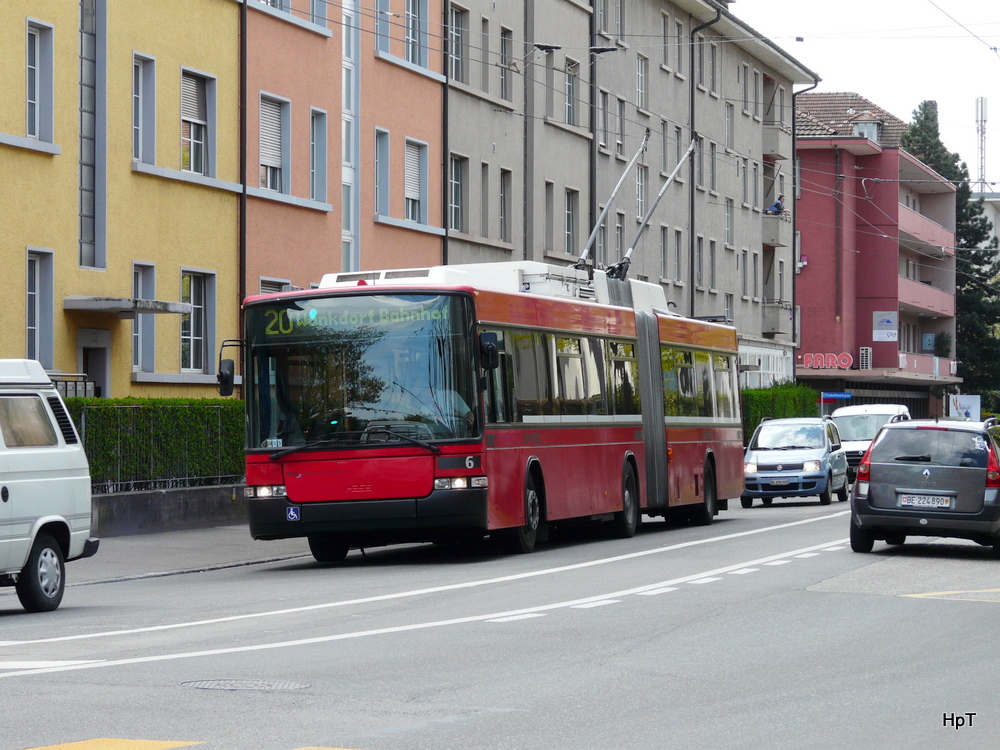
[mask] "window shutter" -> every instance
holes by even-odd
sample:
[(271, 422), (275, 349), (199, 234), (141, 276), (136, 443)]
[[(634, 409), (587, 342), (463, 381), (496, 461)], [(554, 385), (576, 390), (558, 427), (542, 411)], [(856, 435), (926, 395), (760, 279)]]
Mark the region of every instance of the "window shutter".
[(207, 101), (205, 80), (200, 77), (186, 73), (182, 75), (181, 88), (181, 114), (183, 119), (205, 123), (208, 121), (207, 112)]
[(420, 159), (420, 146), (409, 142), (405, 143), (405, 160), (404, 183), (405, 197), (410, 199), (421, 200)]
[(262, 98), (260, 102), (260, 165), (282, 168), (282, 135), (281, 106), (278, 102)]

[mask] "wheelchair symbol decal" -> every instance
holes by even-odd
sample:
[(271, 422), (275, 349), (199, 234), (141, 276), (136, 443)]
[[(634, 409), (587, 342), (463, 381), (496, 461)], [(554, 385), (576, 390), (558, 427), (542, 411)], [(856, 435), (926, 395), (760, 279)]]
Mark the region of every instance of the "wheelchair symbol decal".
[(300, 509), (297, 507), (287, 507), (286, 510), (286, 520), (291, 521), (300, 521)]

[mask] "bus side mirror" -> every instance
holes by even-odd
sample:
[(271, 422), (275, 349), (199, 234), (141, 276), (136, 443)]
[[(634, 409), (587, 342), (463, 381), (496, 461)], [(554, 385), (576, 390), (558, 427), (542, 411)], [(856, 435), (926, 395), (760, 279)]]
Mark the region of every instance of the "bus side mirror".
[(484, 370), (491, 370), (496, 369), (499, 365), (499, 352), (497, 344), (498, 338), (496, 332), (482, 332), (480, 335), (480, 353), (482, 366)]
[(235, 369), (234, 360), (230, 359), (220, 359), (217, 377), (219, 394), (224, 397), (232, 395), (234, 388), (234, 375)]

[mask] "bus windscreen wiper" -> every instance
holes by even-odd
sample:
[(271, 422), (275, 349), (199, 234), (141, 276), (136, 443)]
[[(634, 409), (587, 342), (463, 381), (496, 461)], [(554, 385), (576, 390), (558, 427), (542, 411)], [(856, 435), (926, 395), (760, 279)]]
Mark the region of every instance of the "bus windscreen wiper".
[[(383, 428), (379, 428), (368, 433), (370, 435), (380, 433), (420, 446), (425, 448), (435, 453), (440, 452), (441, 448), (433, 444), (417, 438)], [(379, 441), (382, 442), (390, 442), (388, 441)]]
[(273, 461), (280, 457), (305, 450), (336, 444), (342, 444), (347, 442), (358, 443), (357, 439), (351, 441), (344, 439), (350, 436), (357, 436), (359, 432), (344, 432), (341, 437), (324, 439), (301, 444), (282, 449), (270, 454), (269, 457)]

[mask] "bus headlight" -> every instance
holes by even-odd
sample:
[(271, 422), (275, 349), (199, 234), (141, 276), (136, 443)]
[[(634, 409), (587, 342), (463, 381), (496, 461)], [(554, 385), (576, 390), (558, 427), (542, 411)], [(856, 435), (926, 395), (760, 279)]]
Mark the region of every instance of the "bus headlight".
[(460, 489), (475, 488), (484, 488), (488, 487), (488, 479), (484, 476), (479, 476), (475, 477), (460, 477), (438, 478), (434, 479), (434, 490)]
[(246, 486), (244, 493), (246, 498), (260, 498), (287, 497), (287, 491), (285, 485), (265, 485), (261, 486)]

